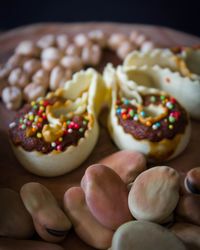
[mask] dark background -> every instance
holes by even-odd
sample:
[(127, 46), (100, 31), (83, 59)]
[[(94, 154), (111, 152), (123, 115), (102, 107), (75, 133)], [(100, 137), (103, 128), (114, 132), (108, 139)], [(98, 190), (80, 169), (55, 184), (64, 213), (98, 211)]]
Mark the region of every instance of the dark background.
[(74, 22), (97, 21), (114, 21), (130, 23), (139, 23), (152, 24), (166, 26), (200, 36), (200, 0), (190, 0), (186, 1), (184, 0), (180, 1), (176, 0), (131, 0), (110, 0), (63, 0), (17, 0), (0, 0), (0, 30), (7, 30), (19, 26), (37, 22)]

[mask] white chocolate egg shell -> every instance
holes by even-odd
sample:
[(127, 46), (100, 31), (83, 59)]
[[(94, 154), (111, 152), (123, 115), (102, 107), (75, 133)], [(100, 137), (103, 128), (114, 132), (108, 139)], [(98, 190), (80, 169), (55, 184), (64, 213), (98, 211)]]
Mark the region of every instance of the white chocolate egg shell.
[[(183, 134), (178, 134), (171, 140), (165, 138), (158, 142), (152, 142), (147, 139), (139, 140), (135, 138), (130, 134), (124, 131), (124, 129), (119, 123), (118, 119), (116, 115), (116, 111), (115, 107), (117, 99), (117, 95), (119, 90), (127, 97), (134, 97), (140, 105), (140, 94), (152, 94), (167, 95), (167, 93), (154, 88), (149, 88), (142, 86), (138, 86), (130, 85), (126, 82), (121, 82), (118, 77), (118, 80), (112, 82), (113, 77), (117, 77), (116, 76), (113, 69), (110, 64), (105, 70), (104, 74), (105, 76), (105, 82), (107, 79), (107, 86), (112, 87), (111, 104), (111, 109), (108, 122), (108, 127), (112, 138), (116, 144), (120, 149), (125, 149), (136, 150), (141, 152), (148, 156), (155, 161), (165, 160), (169, 160), (175, 157), (183, 151), (187, 145), (189, 141), (191, 132), (191, 125), (188, 119), (188, 124)], [(173, 152), (170, 156), (170, 154), (173, 150)]]
[[(16, 156), (20, 162), (26, 169), (35, 174), (42, 176), (52, 177), (61, 175), (73, 170), (77, 167), (88, 157), (95, 145), (97, 141), (99, 133), (99, 129), (97, 121), (97, 116), (103, 102), (104, 101), (100, 102), (100, 97), (96, 97), (99, 95), (104, 96), (104, 91), (105, 89), (101, 78), (95, 70), (89, 69), (87, 71), (83, 71), (76, 73), (71, 81), (66, 82), (65, 88), (57, 90), (55, 94), (67, 98), (71, 98), (72, 101), (77, 102), (81, 105), (85, 103), (85, 98), (83, 93), (87, 91), (87, 102), (86, 109), (89, 118), (88, 129), (86, 130), (83, 138), (80, 138), (76, 146), (72, 145), (67, 147), (64, 151), (59, 152), (59, 151), (54, 150), (47, 154), (36, 151), (29, 152), (25, 150), (20, 146), (12, 145), (14, 152)], [(55, 116), (55, 110), (51, 111), (49, 115), (52, 126), (56, 126), (60, 119)], [(64, 109), (65, 112), (68, 109)]]
[(186, 51), (179, 56), (174, 54), (170, 51), (166, 49), (157, 49), (147, 53), (138, 52), (134, 52), (128, 55), (124, 62), (124, 66), (118, 69), (118, 77), (123, 81), (132, 82), (133, 86), (142, 85), (149, 87), (155, 87), (160, 89), (166, 91), (172, 95), (186, 108), (193, 118), (200, 119), (200, 112), (199, 108), (200, 104), (200, 71), (197, 67), (200, 62), (200, 51), (198, 50), (187, 49)]

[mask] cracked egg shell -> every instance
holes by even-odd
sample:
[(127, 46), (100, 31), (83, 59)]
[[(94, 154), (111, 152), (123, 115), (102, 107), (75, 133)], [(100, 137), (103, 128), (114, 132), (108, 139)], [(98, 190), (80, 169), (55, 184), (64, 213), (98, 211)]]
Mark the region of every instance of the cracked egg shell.
[[(86, 71), (82, 71), (74, 74), (73, 79), (67, 82), (64, 87), (50, 94), (49, 96), (60, 96), (75, 103), (72, 107), (72, 113), (77, 111), (83, 112), (83, 104), (85, 104), (85, 110), (87, 113), (89, 118), (88, 127), (85, 132), (83, 137), (79, 139), (77, 145), (70, 145), (63, 151), (54, 150), (47, 154), (35, 150), (30, 152), (27, 151), (20, 146), (16, 146), (12, 143), (13, 150), (20, 163), (28, 170), (36, 175), (52, 177), (64, 174), (78, 167), (89, 155), (93, 149), (98, 139), (99, 129), (97, 121), (97, 117), (103, 103), (102, 96), (104, 96), (104, 88), (102, 80), (95, 70), (89, 69)], [(70, 113), (69, 106), (63, 106), (63, 109), (55, 105), (49, 109), (47, 108), (48, 113), (46, 114), (49, 124), (49, 128), (54, 128), (60, 124), (60, 120), (61, 114), (66, 115)], [(83, 100), (80, 98), (85, 92), (88, 97)], [(80, 101), (76, 102), (79, 97)]]
[(106, 72), (107, 75), (105, 79), (111, 81), (106, 85), (111, 87), (111, 109), (108, 122), (108, 127), (112, 138), (116, 144), (121, 150), (123, 149), (136, 150), (146, 155), (149, 161), (154, 162), (160, 162), (160, 161), (172, 159), (183, 151), (189, 142), (191, 128), (187, 112), (184, 109), (174, 98), (163, 91), (153, 88), (147, 88), (143, 86), (132, 86), (130, 82), (122, 82), (118, 79), (117, 83), (111, 82), (112, 75), (108, 78), (109, 72)]
[(173, 54), (170, 50), (164, 49), (156, 49), (150, 52), (143, 53), (141, 52), (134, 52), (129, 54), (125, 60), (123, 67), (119, 67), (118, 74), (119, 78), (123, 81), (129, 81), (136, 86), (141, 85), (149, 87), (154, 87), (166, 91), (173, 96), (187, 109), (190, 114), (192, 118), (200, 119), (200, 113), (199, 109), (200, 103), (200, 71), (198, 67), (200, 60), (200, 50), (195, 49), (187, 48), (184, 52), (179, 55)]

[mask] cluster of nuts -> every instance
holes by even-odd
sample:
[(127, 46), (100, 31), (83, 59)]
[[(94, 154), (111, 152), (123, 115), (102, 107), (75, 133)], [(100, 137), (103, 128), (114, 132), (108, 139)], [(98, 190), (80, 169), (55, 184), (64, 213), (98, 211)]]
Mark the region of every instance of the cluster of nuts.
[[(48, 189), (39, 183), (28, 183), (22, 186), (20, 196), (15, 192), (8, 189), (0, 189), (0, 197), (2, 202), (0, 205), (0, 215), (2, 216), (0, 226), (0, 236), (5, 237), (21, 239), (29, 239), (33, 234), (35, 230), (43, 240), (50, 242), (58, 242), (63, 240), (72, 226), (77, 235), (85, 242), (95, 248), (100, 249), (107, 249), (112, 245), (111, 250), (129, 250), (133, 246), (140, 246), (133, 249), (146, 249), (145, 245), (143, 232), (148, 234), (148, 230), (152, 237), (148, 238), (149, 249), (155, 249), (155, 245), (159, 242), (157, 249), (186, 249), (184, 245), (191, 244), (199, 248), (200, 242), (197, 236), (200, 232), (200, 167), (192, 169), (185, 175), (181, 183), (179, 174), (172, 168), (164, 166), (160, 166), (147, 169), (145, 156), (140, 153), (128, 150), (124, 150), (111, 155), (103, 159), (97, 164), (92, 165), (87, 168), (79, 186), (69, 188), (64, 195), (63, 203), (64, 212), (60, 207), (54, 197)], [(164, 238), (159, 234), (163, 232), (166, 234)], [(130, 237), (127, 235), (136, 235), (140, 235), (137, 237)], [(172, 246), (167, 248), (168, 244), (168, 240)], [(123, 241), (127, 243), (125, 248)], [(0, 243), (5, 239), (1, 238)], [(178, 245), (182, 248), (174, 247)], [(120, 240), (122, 236), (124, 240)]]
[(76, 35), (71, 39), (65, 34), (56, 35), (50, 34), (41, 37), (37, 42), (29, 41), (23, 41), (16, 47), (15, 52), (0, 69), (0, 96), (8, 109), (17, 109), (21, 106), (23, 99), (26, 103), (35, 100), (40, 96), (43, 97), (49, 89), (53, 91), (60, 87), (62, 87), (66, 81), (70, 79), (73, 73), (87, 66), (97, 66), (100, 62), (103, 50), (106, 48), (115, 51), (119, 57), (123, 60), (128, 53), (135, 49), (148, 50), (154, 48), (154, 43), (145, 37), (146, 36), (135, 31), (131, 32), (129, 36), (121, 33), (114, 33), (108, 36), (101, 30), (92, 30), (86, 34), (82, 33)]

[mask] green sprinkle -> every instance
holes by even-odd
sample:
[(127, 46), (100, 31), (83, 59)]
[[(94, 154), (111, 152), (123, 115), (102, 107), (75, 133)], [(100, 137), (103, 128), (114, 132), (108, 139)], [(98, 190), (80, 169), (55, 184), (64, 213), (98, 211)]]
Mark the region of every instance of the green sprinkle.
[(165, 100), (166, 96), (162, 95), (160, 97), (161, 100)]
[(173, 116), (169, 116), (169, 121), (170, 123), (174, 123), (176, 120)]
[(23, 118), (20, 118), (19, 121), (22, 125), (23, 122)]
[(22, 124), (21, 128), (24, 129), (26, 129), (26, 125), (24, 124)]
[(83, 120), (83, 125), (87, 125), (87, 121), (85, 120)]
[(134, 115), (134, 110), (130, 110), (129, 113), (132, 118)]
[(66, 121), (67, 125), (68, 125), (72, 122), (69, 120)]
[(79, 132), (81, 133), (85, 130), (83, 128), (79, 128)]
[(156, 102), (156, 97), (155, 96), (151, 96), (150, 101), (152, 102)]

